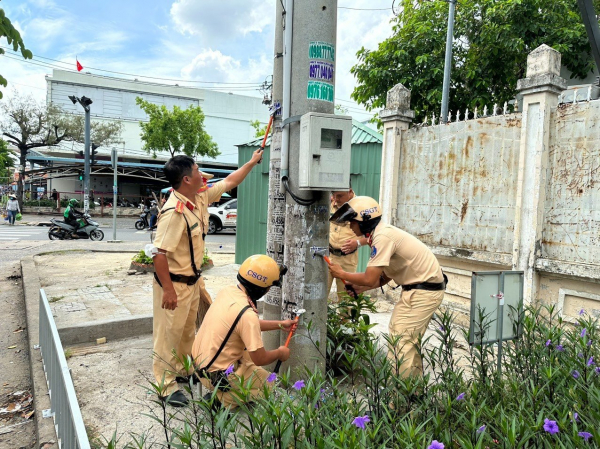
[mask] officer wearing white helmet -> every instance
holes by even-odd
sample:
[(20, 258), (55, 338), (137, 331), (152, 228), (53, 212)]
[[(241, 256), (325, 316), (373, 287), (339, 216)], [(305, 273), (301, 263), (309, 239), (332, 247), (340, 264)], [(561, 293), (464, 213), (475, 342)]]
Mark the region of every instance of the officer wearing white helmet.
[(344, 204), (331, 218), (331, 222), (349, 222), (352, 229), (357, 236), (365, 235), (371, 247), (371, 255), (365, 273), (348, 273), (335, 264), (330, 267), (331, 274), (336, 278), (341, 278), (351, 283), (358, 293), (383, 286), (392, 280), (403, 288), (400, 301), (395, 305), (389, 325), (390, 335), (398, 338), (397, 345), (389, 350), (388, 357), (402, 361), (398, 372), (405, 377), (422, 375), (423, 370), (421, 358), (416, 347), (419, 337), (423, 335), (435, 311), (442, 302), (447, 281), (435, 256), (427, 246), (410, 234), (389, 224), (381, 223), (381, 207), (372, 197), (358, 196)]
[(203, 323), (195, 339), (192, 350), (197, 375), (204, 386), (211, 390), (217, 389), (217, 398), (223, 406), (235, 408), (237, 405), (235, 392), (240, 390), (240, 381), (243, 380), (245, 389), (249, 388), (251, 398), (260, 397), (269, 374), (262, 366), (269, 365), (277, 360), (286, 361), (289, 357), (289, 349), (284, 346), (269, 351), (264, 348), (261, 331), (281, 330), (288, 331), (295, 325), (295, 320), (272, 321), (260, 320), (256, 306), (257, 300), (264, 296), (272, 286), (281, 287), (282, 277), (287, 271), (286, 266), (280, 266), (271, 258), (265, 255), (254, 255), (245, 260), (238, 272), (237, 278), (239, 283), (222, 289), (208, 310)]

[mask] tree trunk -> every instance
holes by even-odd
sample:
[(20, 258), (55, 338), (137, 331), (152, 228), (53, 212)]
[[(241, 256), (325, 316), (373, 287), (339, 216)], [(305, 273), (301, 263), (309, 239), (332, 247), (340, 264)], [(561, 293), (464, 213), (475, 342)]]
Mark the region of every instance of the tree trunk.
[(17, 198), (19, 202), (19, 207), (22, 212), (23, 208), (24, 183), (24, 181), (26, 162), (27, 148), (20, 147), (20, 156), (19, 160), (20, 162), (18, 182), (17, 189)]

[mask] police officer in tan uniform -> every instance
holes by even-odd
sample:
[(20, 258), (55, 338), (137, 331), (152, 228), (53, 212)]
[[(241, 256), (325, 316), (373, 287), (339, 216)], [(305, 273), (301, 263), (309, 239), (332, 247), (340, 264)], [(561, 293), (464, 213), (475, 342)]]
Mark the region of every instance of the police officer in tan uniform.
[(235, 408), (238, 404), (241, 382), (249, 393), (248, 401), (258, 397), (263, 393), (263, 385), (273, 385), (267, 381), (269, 374), (262, 366), (270, 364), (277, 360), (286, 361), (289, 357), (289, 349), (285, 346), (269, 351), (264, 348), (261, 332), (275, 330), (289, 331), (295, 324), (294, 320), (274, 321), (259, 320), (256, 301), (266, 294), (272, 286), (280, 287), (286, 268), (278, 266), (272, 258), (264, 255), (254, 255), (245, 260), (238, 272), (238, 284), (226, 287), (221, 290), (206, 315), (204, 323), (196, 336), (192, 350), (197, 375), (204, 386), (211, 390), (217, 389), (217, 398), (223, 406)]
[(187, 381), (188, 373), (183, 371), (182, 360), (191, 353), (196, 328), (195, 324), (200, 298), (207, 303), (211, 299), (205, 291), (200, 269), (204, 252), (204, 239), (208, 229), (207, 205), (219, 199), (223, 193), (238, 186), (262, 157), (262, 151), (256, 150), (250, 161), (223, 180), (211, 186), (206, 185), (210, 176), (199, 171), (198, 166), (191, 157), (183, 155), (174, 156), (165, 164), (164, 173), (174, 190), (161, 210), (157, 224), (157, 230), (152, 253), (155, 269), (155, 280), (153, 286), (153, 337), (154, 353), (153, 370), (157, 385), (162, 386), (161, 399), (174, 406), (182, 406), (188, 403), (186, 396), (178, 389), (177, 381)]
[[(358, 248), (367, 244), (367, 239), (363, 236), (356, 236), (350, 227), (349, 223), (344, 223), (330, 222), (329, 244), (330, 262), (340, 265), (344, 271), (351, 273), (356, 272), (358, 261)], [(331, 197), (332, 199), (330, 212), (332, 216), (343, 205), (356, 196), (351, 187), (349, 190), (339, 191), (333, 191)], [(337, 293), (338, 299), (342, 299), (342, 295), (346, 292), (344, 282), (340, 279), (336, 279)], [(330, 292), (334, 277), (329, 272), (327, 292)]]
[(395, 305), (389, 325), (389, 334), (397, 340), (395, 346), (387, 353), (393, 362), (402, 360), (398, 373), (405, 377), (422, 375), (423, 371), (422, 361), (417, 348), (418, 340), (425, 332), (434, 312), (442, 302), (447, 281), (435, 256), (421, 241), (406, 232), (388, 224), (381, 223), (381, 210), (379, 204), (372, 198), (363, 196), (354, 198), (340, 208), (331, 218), (331, 222), (349, 222), (352, 229), (357, 236), (364, 235), (368, 237), (371, 248), (371, 255), (365, 273), (351, 273), (344, 271), (340, 265), (335, 265), (330, 268), (331, 274), (337, 278), (343, 278), (352, 284), (358, 293), (382, 286), (393, 280), (402, 287), (401, 299)]

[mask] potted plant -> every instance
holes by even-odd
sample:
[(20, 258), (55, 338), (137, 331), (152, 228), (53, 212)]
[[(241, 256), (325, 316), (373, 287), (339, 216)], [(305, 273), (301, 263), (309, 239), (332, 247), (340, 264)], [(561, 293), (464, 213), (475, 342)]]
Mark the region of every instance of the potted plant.
[(205, 271), (213, 267), (214, 265), (213, 261), (212, 260), (208, 254), (208, 249), (205, 248), (203, 258), (202, 267), (201, 265), (201, 270)]
[(133, 270), (141, 272), (149, 272), (153, 273), (154, 271), (153, 259), (147, 256), (146, 255), (144, 250), (140, 250), (133, 258), (130, 266), (130, 270)]

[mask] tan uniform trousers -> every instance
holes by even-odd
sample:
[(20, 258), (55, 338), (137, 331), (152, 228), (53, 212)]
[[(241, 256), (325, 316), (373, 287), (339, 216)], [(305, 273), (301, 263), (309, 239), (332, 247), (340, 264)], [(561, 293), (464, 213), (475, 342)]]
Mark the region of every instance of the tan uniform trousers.
[(423, 336), (434, 313), (438, 308), (444, 297), (444, 291), (430, 291), (414, 289), (409, 291), (403, 291), (400, 299), (395, 305), (389, 325), (389, 333), (391, 338), (399, 338), (395, 346), (389, 348), (388, 357), (394, 365), (402, 359), (398, 372), (402, 377), (417, 376), (423, 376), (423, 363), (417, 347), (420, 337)]
[[(236, 408), (240, 400), (239, 394), (240, 388), (240, 384), (245, 386), (249, 391), (250, 401), (264, 396), (264, 385), (272, 386), (273, 384), (265, 383), (270, 373), (264, 369), (255, 365), (252, 361), (248, 352), (244, 351), (243, 355), (236, 370), (229, 378), (231, 390), (225, 392), (217, 391), (217, 397), (224, 407)], [(211, 391), (215, 390), (208, 378), (201, 378), (202, 385)]]
[[(164, 397), (179, 389), (175, 380), (177, 375), (187, 376), (180, 361), (191, 354), (195, 336), (197, 315), (201, 293), (204, 288), (204, 282), (201, 277), (196, 284), (192, 286), (177, 282), (173, 283), (177, 296), (177, 307), (173, 310), (162, 309), (162, 302), (163, 290), (155, 280), (153, 284), (153, 346), (154, 350), (153, 361), (153, 372), (158, 385), (164, 385)], [(172, 355), (175, 348), (177, 356)]]
[[(358, 261), (358, 250), (353, 253), (348, 255), (343, 256), (339, 256), (331, 254), (330, 257), (331, 262), (340, 265), (344, 271), (352, 273), (356, 272)], [(346, 292), (344, 284), (341, 279), (335, 278), (336, 282), (337, 290), (338, 301), (341, 300), (343, 294)], [(331, 292), (331, 287), (334, 279), (328, 270), (328, 285), (327, 292)]]

